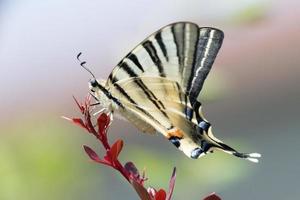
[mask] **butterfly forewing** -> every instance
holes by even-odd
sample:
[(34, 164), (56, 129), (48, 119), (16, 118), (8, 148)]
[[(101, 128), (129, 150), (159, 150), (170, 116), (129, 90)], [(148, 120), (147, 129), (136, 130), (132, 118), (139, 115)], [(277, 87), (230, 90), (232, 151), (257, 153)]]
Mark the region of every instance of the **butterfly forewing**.
[(178, 82), (181, 86), (184, 92), (197, 99), (205, 79), (211, 67), (223, 40), (223, 35), (222, 31), (212, 28), (199, 28), (196, 24), (187, 22), (174, 23), (163, 28), (151, 35), (139, 45), (135, 48), (114, 68), (107, 81), (107, 85), (110, 86), (117, 81), (133, 77), (146, 76), (154, 76), (166, 77), (171, 80)]

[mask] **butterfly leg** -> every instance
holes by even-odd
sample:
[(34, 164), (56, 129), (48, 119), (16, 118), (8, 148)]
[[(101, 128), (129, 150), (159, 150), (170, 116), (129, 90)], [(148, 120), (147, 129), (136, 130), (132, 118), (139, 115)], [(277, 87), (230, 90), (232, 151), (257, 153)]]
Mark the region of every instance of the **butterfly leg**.
[(98, 103), (94, 103), (90, 105), (90, 107), (94, 107), (95, 106), (100, 105), (100, 102), (96, 102)]
[(104, 113), (107, 109), (105, 108), (103, 108), (97, 111), (98, 112), (93, 113), (93, 116), (97, 116), (96, 115)]
[(109, 124), (110, 126), (113, 120), (113, 112), (110, 111), (108, 114), (110, 118), (110, 124)]

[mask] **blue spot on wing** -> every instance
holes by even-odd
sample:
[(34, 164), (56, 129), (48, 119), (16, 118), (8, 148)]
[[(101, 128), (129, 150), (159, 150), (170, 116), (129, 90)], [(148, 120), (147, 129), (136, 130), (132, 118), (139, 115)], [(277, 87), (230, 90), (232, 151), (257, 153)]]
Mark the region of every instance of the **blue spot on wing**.
[(191, 153), (191, 158), (196, 159), (204, 152), (201, 148), (195, 148)]
[(170, 142), (178, 148), (180, 147), (180, 138), (179, 138), (175, 136), (171, 136), (169, 139)]

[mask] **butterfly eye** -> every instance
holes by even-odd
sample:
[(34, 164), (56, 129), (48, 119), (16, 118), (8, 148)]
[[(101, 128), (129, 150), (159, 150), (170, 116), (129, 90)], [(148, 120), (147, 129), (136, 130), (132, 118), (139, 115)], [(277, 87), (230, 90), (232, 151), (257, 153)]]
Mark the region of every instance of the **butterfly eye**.
[(99, 85), (96, 79), (91, 79), (90, 81), (90, 85), (93, 87), (97, 87)]

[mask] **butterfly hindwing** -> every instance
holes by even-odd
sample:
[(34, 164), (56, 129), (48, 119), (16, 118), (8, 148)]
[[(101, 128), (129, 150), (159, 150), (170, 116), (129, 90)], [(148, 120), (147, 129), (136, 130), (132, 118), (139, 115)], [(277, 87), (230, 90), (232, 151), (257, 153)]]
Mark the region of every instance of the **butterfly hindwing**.
[[(176, 82), (167, 79), (162, 77), (141, 77), (137, 78), (131, 78), (120, 81), (114, 84), (117, 84), (126, 91), (126, 96), (118, 91), (120, 90), (112, 90), (111, 93), (117, 97), (124, 108), (126, 112), (121, 112), (127, 119), (130, 113), (131, 119), (128, 121), (135, 122), (142, 122), (141, 124), (133, 123), (141, 130), (147, 132), (143, 126), (144, 125), (152, 130), (155, 130), (161, 133), (178, 148), (191, 158), (197, 158), (204, 155), (209, 152), (218, 149), (230, 154), (255, 162), (260, 155), (255, 153), (253, 154), (246, 154), (238, 152), (215, 137), (212, 132), (212, 128), (209, 122), (204, 119), (201, 112), (201, 106), (200, 102), (195, 103), (199, 106), (192, 108), (189, 100), (185, 101), (182, 101), (183, 92)], [(134, 87), (136, 81), (141, 82), (148, 86), (149, 91), (151, 91), (151, 95), (147, 94), (143, 89)], [(133, 102), (128, 99), (136, 99), (138, 102)], [(168, 90), (168, 93), (163, 94), (164, 90)], [(190, 111), (187, 114), (186, 109)]]

